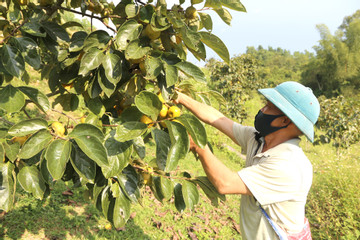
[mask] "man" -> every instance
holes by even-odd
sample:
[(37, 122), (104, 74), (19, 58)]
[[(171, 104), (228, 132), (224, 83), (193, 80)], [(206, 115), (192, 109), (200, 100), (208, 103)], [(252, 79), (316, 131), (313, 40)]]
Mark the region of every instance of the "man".
[(296, 82), (285, 82), (274, 88), (262, 89), (258, 91), (267, 98), (267, 103), (258, 113), (255, 118), (255, 128), (241, 125), (226, 117), (214, 108), (199, 102), (180, 92), (175, 102), (183, 105), (201, 120), (221, 131), (242, 147), (242, 151), (247, 155), (245, 168), (237, 172), (232, 171), (216, 158), (207, 145), (203, 150), (192, 142), (189, 148), (197, 152), (207, 176), (221, 194), (242, 194), (240, 210), (240, 222), (242, 237), (249, 240), (262, 239), (285, 239), (292, 235), (297, 239), (306, 235), (311, 240), (310, 229), (305, 217), (305, 206), (307, 195), (312, 183), (312, 165), (299, 146), (300, 136), (304, 134), (313, 143), (314, 135), (314, 127), (320, 112), (319, 102), (310, 89)]

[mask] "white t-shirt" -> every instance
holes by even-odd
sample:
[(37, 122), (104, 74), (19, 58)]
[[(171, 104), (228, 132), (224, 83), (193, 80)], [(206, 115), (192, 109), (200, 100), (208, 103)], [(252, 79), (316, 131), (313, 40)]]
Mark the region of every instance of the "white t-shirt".
[(259, 207), (259, 202), (269, 216), (276, 224), (289, 233), (296, 233), (301, 231), (304, 225), (305, 209), (306, 198), (312, 182), (312, 165), (299, 146), (300, 138), (295, 138), (280, 144), (262, 153), (261, 153), (265, 139), (261, 138), (262, 142), (257, 152), (255, 152), (258, 147), (258, 143), (255, 139), (255, 128), (244, 126), (234, 122), (233, 132), (238, 144), (242, 147), (243, 154), (246, 154), (246, 166), (237, 173), (252, 193), (254, 196), (242, 195), (241, 199), (240, 214), (240, 224), (243, 239), (255, 240), (266, 239), (272, 240), (278, 238), (271, 226)]

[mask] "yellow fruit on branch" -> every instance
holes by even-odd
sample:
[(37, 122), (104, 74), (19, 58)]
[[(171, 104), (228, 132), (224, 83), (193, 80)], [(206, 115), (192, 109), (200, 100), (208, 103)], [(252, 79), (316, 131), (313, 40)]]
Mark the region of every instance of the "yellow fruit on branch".
[(197, 16), (197, 11), (195, 7), (191, 6), (189, 6), (185, 11), (185, 17), (189, 19), (195, 19)]
[(161, 92), (160, 91), (157, 95), (159, 99), (162, 103), (165, 103), (165, 101), (162, 96)]
[(28, 0), (19, 0), (19, 4), (23, 6), (27, 5), (28, 4)]
[(181, 111), (179, 107), (178, 109), (178, 107), (174, 105), (175, 106), (171, 106), (168, 111), (168, 117), (171, 118), (175, 118), (180, 116), (181, 115)]
[(152, 119), (145, 115), (143, 115), (140, 120), (142, 122), (148, 125), (148, 128), (152, 127), (154, 125)]
[(20, 145), (21, 147), (29, 137), (31, 135), (27, 135), (25, 136), (14, 137), (10, 140), (14, 143), (18, 142)]
[(167, 115), (168, 111), (168, 107), (164, 104), (163, 103), (162, 108), (159, 114), (160, 118), (165, 118)]
[(72, 87), (73, 89), (74, 82), (73, 82), (69, 84), (61, 84), (65, 89), (69, 91)]
[(146, 172), (142, 172), (143, 182), (144, 184), (150, 186), (152, 182), (152, 177), (150, 173)]
[(112, 228), (112, 227), (111, 223), (107, 223), (105, 226), (106, 231), (107, 230), (111, 230)]
[(81, 123), (85, 123), (86, 121), (86, 117), (84, 116), (82, 116), (80, 120)]
[(145, 28), (144, 32), (145, 30), (144, 34), (152, 40), (158, 39), (160, 36), (161, 32), (159, 31), (157, 31), (154, 29), (153, 28), (149, 23)]
[(61, 137), (63, 137), (65, 133), (65, 128), (62, 123), (55, 121), (57, 122), (53, 122), (51, 126), (54, 131), (55, 134)]

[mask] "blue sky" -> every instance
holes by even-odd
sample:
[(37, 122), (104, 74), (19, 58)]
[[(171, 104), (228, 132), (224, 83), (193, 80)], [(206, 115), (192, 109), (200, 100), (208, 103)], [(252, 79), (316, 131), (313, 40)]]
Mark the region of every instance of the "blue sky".
[[(316, 24), (326, 24), (333, 35), (341, 24), (345, 16), (353, 15), (360, 7), (360, 0), (270, 0), (241, 0), (247, 11), (246, 13), (231, 11), (233, 17), (231, 26), (225, 25), (217, 15), (211, 14), (214, 22), (213, 33), (222, 39), (229, 51), (231, 57), (245, 52), (247, 46), (252, 46), (256, 47), (262, 45), (265, 49), (269, 46), (275, 48), (279, 47), (286, 50), (303, 52), (306, 50), (313, 52), (315, 51), (311, 48), (319, 43), (320, 35), (316, 28)], [(207, 58), (214, 57), (219, 59), (213, 51), (207, 49)], [(197, 63), (196, 59), (190, 57), (189, 60)]]

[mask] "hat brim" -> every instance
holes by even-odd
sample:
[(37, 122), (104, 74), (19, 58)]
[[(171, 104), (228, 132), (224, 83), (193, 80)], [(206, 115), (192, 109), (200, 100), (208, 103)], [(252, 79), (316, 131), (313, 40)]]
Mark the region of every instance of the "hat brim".
[(258, 91), (267, 99), (283, 112), (286, 116), (290, 118), (293, 123), (298, 127), (300, 131), (302, 131), (307, 138), (312, 142), (314, 141), (314, 130), (313, 123), (305, 116), (290, 102), (279, 93), (276, 89), (272, 88), (268, 88), (266, 89), (259, 89)]

